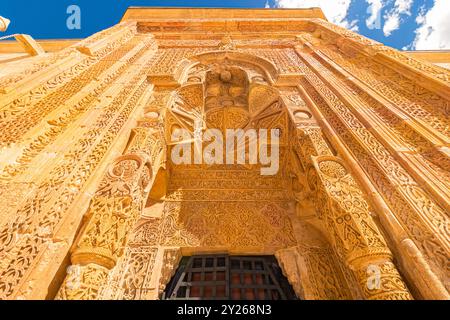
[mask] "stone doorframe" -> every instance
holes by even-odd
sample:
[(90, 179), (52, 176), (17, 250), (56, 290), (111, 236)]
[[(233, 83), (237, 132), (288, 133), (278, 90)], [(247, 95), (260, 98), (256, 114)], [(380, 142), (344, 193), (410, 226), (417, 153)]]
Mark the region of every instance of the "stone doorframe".
[[(393, 257), (381, 233), (372, 218), (373, 210), (344, 160), (332, 149), (314, 115), (309, 94), (298, 83), (299, 75), (282, 75), (270, 61), (247, 54), (226, 51), (202, 54), (181, 62), (174, 75), (148, 75), (156, 88), (153, 99), (138, 126), (123, 156), (119, 157), (107, 172), (88, 210), (88, 220), (82, 229), (72, 251), (72, 267), (56, 298), (65, 299), (88, 299), (109, 298), (102, 293), (104, 286), (114, 275), (114, 269), (128, 251), (132, 257), (134, 248), (127, 246), (132, 228), (143, 212), (152, 185), (160, 168), (166, 166), (167, 158), (166, 142), (171, 128), (168, 120), (169, 116), (176, 117), (171, 106), (175, 106), (188, 119), (193, 120), (195, 103), (204, 104), (203, 86), (206, 72), (214, 68), (221, 68), (223, 64), (237, 67), (245, 71), (250, 82), (243, 84), (249, 95), (248, 110), (261, 114), (262, 101), (276, 102), (290, 118), (284, 129), (289, 139), (289, 173), (292, 178), (291, 190), (296, 200), (296, 218), (292, 219), (298, 245), (270, 253), (275, 255), (300, 299), (410, 299), (411, 296), (393, 262)], [(147, 291), (139, 294), (139, 298), (157, 298), (176, 269), (180, 257), (186, 249), (192, 253), (205, 253), (198, 248), (161, 250), (157, 248), (148, 248), (147, 259), (154, 262), (153, 272), (140, 280), (148, 283)], [(367, 270), (377, 269), (377, 287), (368, 286), (372, 276)], [(174, 90), (181, 99), (174, 101)], [(314, 229), (321, 231), (308, 237)], [(184, 107), (188, 101), (189, 108)]]

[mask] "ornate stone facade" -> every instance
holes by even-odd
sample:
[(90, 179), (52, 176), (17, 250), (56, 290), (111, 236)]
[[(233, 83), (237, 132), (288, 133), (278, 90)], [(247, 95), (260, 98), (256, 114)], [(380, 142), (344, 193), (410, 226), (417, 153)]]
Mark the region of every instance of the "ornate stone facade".
[[(300, 299), (449, 299), (450, 125), (450, 71), (414, 58), (327, 22), (320, 10), (129, 9), (119, 24), (63, 49), (4, 64), (10, 71), (0, 75), (0, 299), (159, 299), (183, 255), (219, 253), (246, 255), (274, 255)], [(198, 121), (206, 128), (279, 129), (280, 170), (274, 176), (261, 176), (259, 164), (231, 165), (211, 164), (175, 165), (169, 155), (177, 143), (171, 142), (171, 133), (179, 127), (193, 132)]]

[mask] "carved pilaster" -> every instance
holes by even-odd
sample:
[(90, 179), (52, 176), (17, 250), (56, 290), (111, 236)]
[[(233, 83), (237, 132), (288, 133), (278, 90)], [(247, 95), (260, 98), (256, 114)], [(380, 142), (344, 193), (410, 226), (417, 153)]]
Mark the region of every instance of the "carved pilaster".
[(115, 265), (118, 257), (122, 256), (128, 233), (141, 213), (143, 198), (149, 184), (152, 174), (147, 163), (142, 157), (135, 154), (130, 154), (118, 158), (109, 169), (96, 194), (88, 213), (90, 218), (82, 234), (72, 255), (72, 263), (79, 264), (95, 263), (110, 269)]
[(354, 272), (360, 287), (362, 291), (362, 295), (367, 299), (372, 300), (410, 300), (412, 298), (405, 284), (396, 267), (392, 262), (390, 258), (383, 261), (372, 261), (373, 257), (371, 257), (369, 252), (368, 259)]
[(76, 265), (72, 266), (68, 269), (68, 272), (63, 284), (58, 294), (57, 299), (64, 300), (95, 300), (99, 292), (99, 284), (105, 282), (108, 276), (109, 269), (96, 264), (89, 264), (85, 266)]
[[(116, 159), (105, 174), (90, 205), (87, 215), (88, 221), (83, 227), (72, 253), (71, 259), (73, 266), (68, 269), (77, 271), (82, 275), (75, 279), (70, 271), (57, 297), (59, 299), (96, 299), (102, 286), (108, 277), (109, 270), (115, 267), (119, 258), (123, 255), (132, 228), (140, 216), (145, 201), (148, 194), (153, 176), (152, 159), (159, 158), (154, 154), (161, 151), (157, 144), (159, 137), (156, 130), (149, 128), (135, 128), (132, 137), (125, 154)], [(89, 275), (93, 268), (98, 275), (96, 283)], [(89, 283), (82, 283), (76, 286), (71, 283), (77, 279), (81, 281), (89, 281)]]
[[(353, 295), (366, 299), (411, 299), (410, 294), (392, 261), (392, 255), (371, 216), (371, 210), (361, 189), (338, 157), (334, 156), (335, 152), (331, 148), (322, 134), (322, 130), (317, 124), (314, 117), (295, 117), (298, 108), (304, 108), (304, 113), (308, 111), (305, 106), (297, 105), (296, 109), (288, 105), (293, 112), (298, 141), (292, 146), (301, 159), (310, 191), (307, 196), (314, 204), (317, 217), (321, 220), (330, 237), (334, 250), (344, 265), (345, 271), (349, 272), (350, 287), (355, 284), (359, 287)], [(298, 251), (298, 255), (305, 255), (305, 250)], [(327, 296), (322, 294), (318, 298)]]
[(345, 280), (344, 276), (340, 270), (339, 263), (334, 257), (332, 250), (326, 247), (320, 247), (300, 245), (300, 246), (280, 250), (276, 252), (276, 256), (283, 271), (293, 288), (299, 298), (307, 300), (345, 300), (352, 299)]
[(313, 158), (314, 166), (318, 176), (318, 196), (317, 200), (323, 204), (321, 214), (332, 236), (333, 244), (337, 253), (350, 269), (354, 272), (361, 292), (364, 298), (369, 299), (412, 299), (392, 260), (392, 255), (381, 234), (370, 215), (370, 207), (358, 185), (339, 158), (327, 156)]
[[(76, 278), (69, 272), (57, 298), (62, 299), (95, 299), (102, 285), (108, 277), (108, 271), (116, 265), (118, 258), (122, 256), (128, 238), (129, 232), (142, 211), (143, 199), (151, 180), (151, 170), (143, 157), (135, 154), (120, 156), (110, 167), (101, 183), (88, 211), (88, 220), (79, 237), (71, 257), (72, 265), (68, 270), (77, 270), (81, 275)], [(90, 276), (93, 269), (96, 276)], [(83, 282), (74, 286), (75, 281)]]

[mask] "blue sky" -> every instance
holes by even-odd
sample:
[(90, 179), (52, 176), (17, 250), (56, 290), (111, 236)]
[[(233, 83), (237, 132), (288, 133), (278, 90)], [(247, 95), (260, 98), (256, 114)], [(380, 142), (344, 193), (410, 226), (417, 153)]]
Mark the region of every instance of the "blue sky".
[[(330, 21), (358, 32), (368, 37), (399, 49), (421, 50), (450, 49), (450, 0), (225, 0), (104, 0), (42, 0), (38, 1), (22, 0), (1, 0), (0, 9), (0, 15), (13, 20), (6, 34), (19, 33), (27, 33), (38, 39), (59, 38), (84, 38), (91, 34), (113, 25), (119, 21), (128, 6), (170, 6), (213, 7), (240, 7), (251, 8), (276, 7), (286, 8), (320, 6)], [(81, 12), (81, 29), (70, 30), (66, 23), (69, 16), (66, 9), (72, 5), (77, 5)]]

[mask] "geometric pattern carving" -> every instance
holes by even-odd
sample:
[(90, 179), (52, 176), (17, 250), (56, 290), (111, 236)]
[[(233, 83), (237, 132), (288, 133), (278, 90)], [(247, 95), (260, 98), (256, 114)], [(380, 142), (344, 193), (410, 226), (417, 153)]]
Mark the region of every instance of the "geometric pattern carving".
[[(448, 149), (450, 138), (450, 71), (410, 57), (324, 20), (315, 10), (293, 11), (294, 17), (268, 10), (273, 19), (241, 12), (238, 22), (224, 9), (224, 19), (207, 19), (193, 9), (191, 18), (128, 20), (96, 34), (71, 47), (18, 62), (3, 63), (9, 73), (0, 75), (0, 248), (0, 299), (44, 299), (57, 281), (61, 269), (70, 267), (58, 294), (58, 299), (157, 299), (173, 275), (183, 254), (275, 255), (300, 299), (450, 299), (448, 276), (450, 244), (449, 212), (450, 160)], [(175, 165), (170, 158), (172, 129), (180, 128), (192, 130), (199, 119), (205, 128), (280, 129), (280, 170), (276, 176), (260, 176), (260, 165)], [(367, 270), (375, 266), (379, 272), (380, 287), (369, 291)], [(317, 235), (302, 224), (314, 226), (323, 236), (316, 246)], [(69, 254), (72, 266), (64, 265)], [(146, 16), (146, 9), (134, 9)]]

